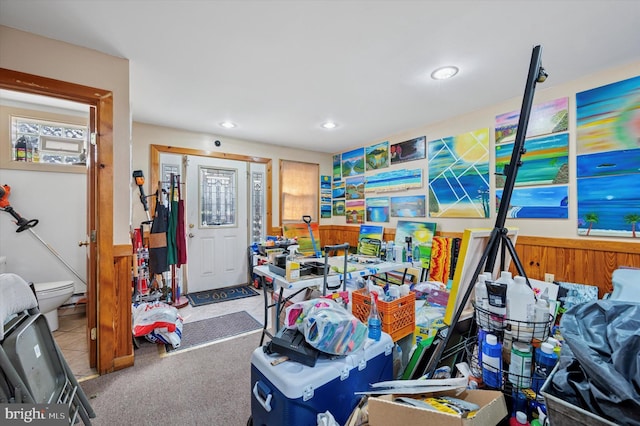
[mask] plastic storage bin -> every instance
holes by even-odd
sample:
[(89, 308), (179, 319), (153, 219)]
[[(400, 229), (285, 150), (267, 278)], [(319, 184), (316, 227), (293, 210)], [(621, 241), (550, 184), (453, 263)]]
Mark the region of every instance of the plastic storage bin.
[[(382, 331), (391, 335), (394, 342), (412, 333), (415, 328), (415, 296), (413, 292), (408, 295), (390, 302), (378, 301), (377, 305), (382, 325)], [(361, 321), (366, 324), (369, 316), (371, 303), (369, 296), (365, 293), (365, 289), (360, 289), (352, 292), (352, 314)]]
[(540, 392), (544, 398), (550, 423), (554, 426), (572, 426), (579, 425), (602, 426), (614, 426), (617, 424), (567, 402), (549, 393), (551, 382), (558, 368), (557, 364), (547, 379), (542, 387)]
[(344, 425), (363, 395), (355, 395), (354, 392), (368, 390), (369, 384), (393, 379), (393, 344), (390, 335), (383, 333), (379, 342), (369, 340), (364, 348), (346, 356), (333, 358), (321, 354), (313, 368), (297, 362), (288, 361), (273, 365), (272, 362), (282, 356), (278, 354), (267, 355), (260, 346), (254, 350), (251, 359), (251, 425), (256, 426), (284, 426), (317, 425), (317, 413), (323, 413), (328, 410), (339, 424)]

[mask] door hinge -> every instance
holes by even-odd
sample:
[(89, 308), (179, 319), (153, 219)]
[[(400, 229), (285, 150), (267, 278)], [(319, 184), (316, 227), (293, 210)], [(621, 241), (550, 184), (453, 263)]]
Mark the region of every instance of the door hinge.
[(90, 334), (90, 339), (92, 340), (96, 340), (97, 338), (97, 330), (95, 327), (91, 329)]
[(96, 243), (97, 241), (97, 234), (96, 230), (91, 230), (90, 235), (90, 240), (92, 243)]
[(90, 135), (90, 144), (92, 145), (96, 145), (97, 141), (97, 133), (93, 132)]

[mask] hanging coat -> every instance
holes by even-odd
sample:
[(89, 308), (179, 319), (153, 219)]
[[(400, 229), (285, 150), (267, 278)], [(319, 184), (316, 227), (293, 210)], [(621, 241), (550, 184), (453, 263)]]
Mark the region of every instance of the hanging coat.
[(176, 198), (175, 185), (175, 175), (171, 174), (170, 206), (167, 234), (167, 260), (169, 265), (175, 265), (177, 262), (176, 234), (178, 218), (178, 202)]
[(167, 227), (168, 225), (167, 210), (162, 201), (159, 190), (156, 199), (156, 206), (149, 238), (149, 267), (151, 274), (157, 274), (168, 271), (167, 252)]
[(181, 196), (181, 189), (180, 178), (178, 174), (177, 178), (178, 194), (178, 217), (176, 235), (177, 257), (177, 265), (180, 266), (187, 263), (186, 235), (185, 226), (185, 208), (184, 201)]

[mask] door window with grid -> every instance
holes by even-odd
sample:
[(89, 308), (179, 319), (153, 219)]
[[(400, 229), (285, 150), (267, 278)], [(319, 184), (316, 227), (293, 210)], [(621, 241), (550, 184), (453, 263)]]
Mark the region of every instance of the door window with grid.
[(200, 166), (199, 170), (200, 192), (200, 201), (199, 205), (200, 215), (200, 222), (199, 226), (202, 228), (218, 226), (237, 226), (237, 199), (238, 195), (237, 180), (237, 170), (224, 169)]

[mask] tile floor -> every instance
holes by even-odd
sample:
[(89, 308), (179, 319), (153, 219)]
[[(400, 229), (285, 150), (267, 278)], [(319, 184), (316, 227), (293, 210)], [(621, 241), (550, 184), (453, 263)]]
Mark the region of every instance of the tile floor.
[[(86, 316), (84, 312), (65, 312), (59, 316), (59, 329), (52, 333), (73, 373), (78, 381), (86, 380), (96, 375), (97, 371), (89, 367), (88, 347), (86, 327)], [(224, 302), (216, 303), (199, 307), (188, 305), (178, 311), (183, 318), (185, 323), (198, 321), (203, 319), (245, 310), (261, 323), (264, 323), (264, 297), (261, 290), (257, 290), (260, 294), (256, 296)]]

